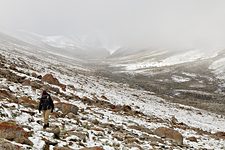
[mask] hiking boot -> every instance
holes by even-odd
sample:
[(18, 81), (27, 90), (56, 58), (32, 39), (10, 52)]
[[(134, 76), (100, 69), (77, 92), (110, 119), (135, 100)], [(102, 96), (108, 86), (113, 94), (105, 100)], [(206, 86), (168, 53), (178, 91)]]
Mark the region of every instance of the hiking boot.
[(43, 128), (46, 129), (48, 126), (49, 128), (49, 123), (45, 124), (44, 124)]
[(46, 123), (45, 125), (44, 123), (43, 129), (46, 129), (47, 127)]

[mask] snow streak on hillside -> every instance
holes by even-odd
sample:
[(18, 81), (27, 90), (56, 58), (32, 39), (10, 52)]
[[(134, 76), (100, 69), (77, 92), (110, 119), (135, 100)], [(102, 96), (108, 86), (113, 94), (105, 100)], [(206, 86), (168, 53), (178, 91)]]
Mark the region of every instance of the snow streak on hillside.
[(216, 61), (212, 63), (213, 64), (209, 66), (209, 69), (212, 69), (215, 74), (216, 74), (219, 79), (221, 79), (225, 80), (225, 58), (220, 58), (222, 59), (216, 60)]
[[(188, 50), (187, 52), (183, 52), (179, 54), (175, 54), (171, 56), (166, 57), (162, 59), (163, 58), (160, 58), (156, 60), (154, 57), (154, 54), (153, 56), (149, 55), (146, 56), (151, 58), (146, 59), (142, 58), (144, 59), (141, 61), (135, 62), (135, 58), (133, 61), (136, 63), (122, 63), (116, 64), (113, 66), (118, 67), (123, 67), (128, 71), (133, 71), (141, 69), (156, 67), (161, 67), (177, 65), (179, 64), (193, 62), (195, 61), (207, 59), (216, 57), (218, 55), (218, 51), (208, 52), (207, 53), (203, 51), (199, 50)], [(140, 59), (141, 58), (136, 57), (136, 59)], [(129, 60), (129, 56), (127, 59)]]

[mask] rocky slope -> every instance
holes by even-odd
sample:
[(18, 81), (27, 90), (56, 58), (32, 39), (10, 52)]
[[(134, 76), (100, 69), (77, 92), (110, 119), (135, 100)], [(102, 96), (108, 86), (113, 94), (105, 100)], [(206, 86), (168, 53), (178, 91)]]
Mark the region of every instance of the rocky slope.
[[(1, 47), (0, 64), (0, 139), (0, 149), (41, 149), (68, 150), (72, 149), (91, 150), (123, 150), (130, 149), (134, 150), (159, 149), (225, 149), (225, 116), (216, 114), (203, 110), (175, 103), (170, 103), (166, 100), (155, 95), (155, 93), (143, 90), (129, 87), (128, 84), (113, 82), (101, 76), (93, 76), (92, 71), (73, 64), (65, 59), (55, 55), (42, 55), (37, 52), (27, 51), (23, 49), (13, 49)], [(47, 88), (52, 96), (56, 107), (50, 119), (50, 127), (45, 130), (42, 129), (42, 118), (37, 109), (38, 99), (43, 88)]]

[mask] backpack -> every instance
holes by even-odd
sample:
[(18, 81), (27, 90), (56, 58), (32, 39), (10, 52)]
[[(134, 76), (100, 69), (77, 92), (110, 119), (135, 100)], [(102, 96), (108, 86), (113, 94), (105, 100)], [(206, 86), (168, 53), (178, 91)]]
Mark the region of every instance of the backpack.
[(43, 95), (41, 98), (41, 110), (47, 110), (52, 108), (52, 103), (50, 97), (50, 95), (46, 94), (47, 95)]

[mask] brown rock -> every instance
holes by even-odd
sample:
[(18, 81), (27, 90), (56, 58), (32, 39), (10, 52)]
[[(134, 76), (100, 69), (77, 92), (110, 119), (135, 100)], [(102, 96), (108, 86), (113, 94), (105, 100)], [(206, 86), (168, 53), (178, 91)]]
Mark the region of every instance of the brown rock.
[(60, 99), (58, 97), (52, 96), (51, 96), (53, 100), (53, 101), (60, 102)]
[(132, 143), (139, 143), (139, 141), (134, 137), (129, 137), (125, 138), (125, 143), (129, 144)]
[(3, 138), (14, 141), (18, 143), (30, 145), (32, 146), (33, 144), (28, 138), (30, 134), (30, 133), (27, 132), (23, 130), (23, 128), (15, 124), (17, 123), (13, 122), (1, 122), (0, 125), (0, 138)]
[(76, 115), (70, 112), (70, 113), (67, 114), (68, 118), (72, 119), (73, 118), (77, 118)]
[(53, 75), (51, 74), (47, 74), (43, 76), (41, 80), (44, 82), (46, 82), (50, 84), (56, 85), (62, 88), (63, 91), (66, 91), (66, 85), (60, 83), (57, 78), (53, 77)]
[(51, 117), (55, 118), (64, 117), (66, 116), (60, 112), (54, 112), (54, 110), (51, 114)]
[(186, 139), (192, 142), (197, 142), (197, 141), (196, 137), (189, 137)]
[(102, 95), (101, 98), (107, 100), (109, 99), (106, 97), (107, 96)]
[(72, 113), (76, 115), (77, 115), (79, 108), (76, 106), (71, 104), (65, 103), (57, 103), (56, 102), (55, 107), (60, 109), (64, 115), (69, 114), (67, 113)]
[(23, 150), (23, 148), (17, 145), (13, 144), (9, 141), (5, 139), (0, 138), (0, 149), (3, 150)]
[(116, 109), (116, 105), (111, 104), (110, 107), (112, 109)]
[(98, 123), (100, 122), (96, 119), (92, 120), (92, 123), (96, 125), (100, 124)]
[(31, 85), (31, 81), (27, 79), (23, 81), (22, 84), (24, 86), (30, 86)]
[(82, 150), (105, 150), (101, 147), (97, 147), (99, 146), (95, 147), (90, 147), (79, 149)]
[(125, 106), (124, 104), (123, 109), (125, 112), (130, 112), (132, 109), (130, 106), (126, 105)]
[(176, 116), (172, 116), (171, 121), (172, 124), (177, 124), (178, 120), (174, 117)]
[(5, 78), (9, 81), (16, 83), (22, 83), (23, 81), (26, 77), (23, 77), (19, 76), (16, 74), (8, 70), (5, 70), (1, 69), (0, 72), (0, 77), (4, 77)]
[(14, 96), (12, 95), (7, 91), (5, 90), (0, 90), (0, 98), (12, 98)]
[(66, 91), (66, 85), (62, 84), (59, 84), (59, 88), (60, 86), (62, 90), (65, 91)]
[(75, 95), (73, 95), (73, 98), (77, 100), (81, 100), (81, 98), (79, 96)]
[(31, 75), (32, 77), (37, 78), (38, 75), (34, 72), (32, 72)]
[(54, 134), (54, 138), (59, 139), (60, 139), (61, 128), (60, 130), (59, 126), (50, 126), (50, 127), (45, 129), (45, 131), (49, 132)]
[(13, 64), (9, 66), (9, 69), (13, 70), (17, 70), (16, 67), (16, 66), (17, 65)]
[(221, 139), (225, 139), (225, 132), (217, 132), (214, 134), (217, 138)]
[(125, 135), (123, 133), (119, 132), (114, 132), (113, 135), (113, 137), (120, 141), (123, 141), (125, 137)]
[(57, 78), (53, 77), (53, 75), (51, 74), (47, 74), (42, 77), (42, 81), (46, 82), (50, 84), (57, 85), (61, 84), (60, 83)]
[(60, 139), (60, 135), (61, 131), (59, 127), (60, 126), (57, 126), (52, 130), (54, 134), (54, 138), (59, 139)]
[(26, 96), (24, 96), (20, 98), (18, 102), (23, 105), (27, 107), (36, 108), (37, 108), (38, 104), (37, 102)]
[(67, 147), (59, 147), (57, 146), (52, 149), (54, 150), (73, 150), (71, 148)]
[(59, 88), (55, 87), (48, 87), (49, 90), (55, 92), (56, 94), (60, 93), (60, 92)]
[(39, 89), (43, 86), (41, 84), (36, 81), (32, 81), (31, 80), (30, 85), (33, 89)]
[(95, 127), (93, 127), (89, 130), (91, 130), (97, 131), (104, 132), (104, 129)]
[(154, 134), (155, 134), (160, 137), (163, 138), (167, 138), (172, 140), (179, 145), (183, 145), (183, 136), (177, 131), (173, 129), (162, 127), (157, 128), (154, 132)]
[(76, 131), (68, 133), (71, 135), (74, 135), (78, 137), (79, 139), (80, 140), (84, 142), (86, 142), (87, 141), (88, 133), (82, 132), (77, 132)]

